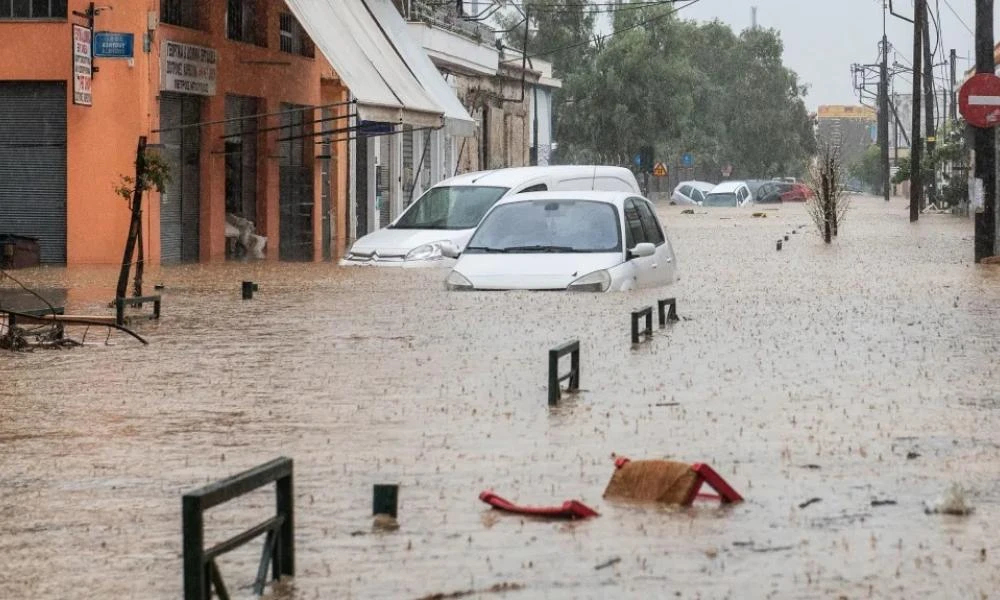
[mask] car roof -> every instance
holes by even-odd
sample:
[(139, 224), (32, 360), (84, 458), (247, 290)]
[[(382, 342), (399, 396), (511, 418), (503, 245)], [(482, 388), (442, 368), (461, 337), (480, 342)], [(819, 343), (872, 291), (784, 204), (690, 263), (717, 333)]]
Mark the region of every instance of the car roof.
[(711, 191), (711, 193), (731, 193), (742, 187), (746, 186), (746, 183), (742, 181), (728, 181), (717, 184)]
[(599, 165), (562, 165), (558, 166), (540, 166), (518, 167), (465, 173), (440, 182), (434, 187), (447, 186), (466, 186), (470, 185), (485, 186), (512, 187), (524, 182), (545, 177), (576, 177), (598, 175), (606, 175), (613, 173), (629, 178), (633, 177), (631, 171), (622, 167)]
[(714, 188), (716, 184), (711, 183), (697, 180), (691, 180), (687, 181), (682, 181), (678, 183), (678, 186), (686, 185), (694, 187), (702, 191), (708, 191)]
[(500, 199), (495, 206), (520, 202), (546, 200), (559, 201), (595, 201), (609, 203), (621, 208), (626, 200), (630, 198), (643, 198), (637, 194), (627, 192), (605, 191), (547, 191), (545, 192), (533, 192), (510, 195)]

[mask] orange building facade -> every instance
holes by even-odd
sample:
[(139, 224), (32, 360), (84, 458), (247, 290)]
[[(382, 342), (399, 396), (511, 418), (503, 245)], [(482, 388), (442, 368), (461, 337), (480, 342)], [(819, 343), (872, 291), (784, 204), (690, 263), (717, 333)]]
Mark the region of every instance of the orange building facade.
[[(219, 261), (254, 254), (246, 244), (249, 222), (266, 241), (261, 253), (268, 259), (319, 260), (341, 255), (347, 240), (347, 142), (326, 142), (314, 133), (346, 117), (348, 92), (281, 0), (131, 0), (98, 7), (89, 31), (88, 2), (73, 0), (0, 0), (0, 181), (0, 233), (38, 237), (44, 262), (60, 264), (114, 263), (120, 261), (128, 227), (128, 203), (114, 192), (123, 175), (134, 175), (135, 148), (141, 135), (167, 166), (170, 179), (163, 193), (147, 193), (143, 203), (143, 239), (147, 261), (158, 263)], [(91, 49), (121, 57), (92, 57), (93, 73), (88, 82), (87, 44)]]

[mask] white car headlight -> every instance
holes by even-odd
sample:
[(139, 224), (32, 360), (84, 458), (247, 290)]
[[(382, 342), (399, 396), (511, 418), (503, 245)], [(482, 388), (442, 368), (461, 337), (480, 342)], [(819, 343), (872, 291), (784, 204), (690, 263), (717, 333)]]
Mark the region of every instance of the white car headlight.
[(445, 281), (445, 287), (449, 290), (462, 291), (473, 290), (474, 288), (473, 284), (465, 277), (457, 271), (452, 270)]
[(604, 292), (608, 290), (613, 280), (607, 270), (599, 270), (580, 277), (567, 286), (567, 291), (600, 292)]
[(405, 257), (405, 261), (426, 260), (440, 258), (442, 255), (442, 248), (446, 241), (439, 241), (419, 246), (408, 252)]

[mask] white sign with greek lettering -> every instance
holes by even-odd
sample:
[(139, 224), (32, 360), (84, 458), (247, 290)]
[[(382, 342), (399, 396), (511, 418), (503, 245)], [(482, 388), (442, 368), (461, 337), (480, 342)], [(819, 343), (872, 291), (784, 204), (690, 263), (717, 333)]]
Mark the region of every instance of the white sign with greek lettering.
[(209, 96), (214, 96), (216, 92), (217, 66), (218, 57), (215, 49), (179, 43), (163, 39), (161, 46), (161, 90), (173, 92)]

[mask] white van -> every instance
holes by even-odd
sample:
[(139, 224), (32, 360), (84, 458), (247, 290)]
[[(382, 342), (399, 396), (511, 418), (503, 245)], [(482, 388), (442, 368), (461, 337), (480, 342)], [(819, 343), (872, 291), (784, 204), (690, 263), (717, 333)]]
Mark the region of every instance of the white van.
[(461, 251), (488, 210), (501, 198), (525, 192), (554, 191), (616, 191), (640, 194), (639, 185), (631, 171), (621, 167), (599, 166), (552, 166), (548, 167), (521, 167), (463, 174), (441, 182), (429, 189), (388, 226), (358, 239), (339, 264), (415, 267), (422, 266), (454, 266), (455, 260), (444, 256), (443, 249), (449, 248), (448, 254), (456, 254)]

